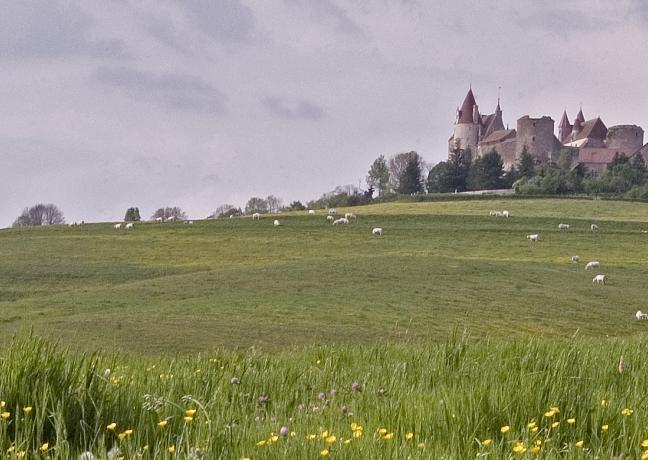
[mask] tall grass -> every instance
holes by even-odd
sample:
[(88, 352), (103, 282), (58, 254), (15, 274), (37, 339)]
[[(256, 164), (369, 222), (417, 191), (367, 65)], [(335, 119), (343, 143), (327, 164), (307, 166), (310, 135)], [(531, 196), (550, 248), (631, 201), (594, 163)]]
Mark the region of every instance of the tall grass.
[[(455, 333), (446, 343), (315, 347), (271, 354), (255, 351), (220, 351), (205, 356), (148, 358), (117, 354), (80, 354), (62, 349), (30, 334), (19, 335), (0, 354), (0, 399), (5, 402), (0, 423), (0, 447), (5, 457), (16, 458), (24, 451), (27, 458), (77, 458), (82, 452), (91, 451), (96, 458), (107, 458), (109, 450), (117, 446), (125, 458), (317, 458), (323, 454), (333, 458), (474, 458), (480, 454), (489, 458), (534, 457), (534, 446), (542, 458), (609, 458), (620, 455), (642, 456), (641, 441), (648, 437), (648, 365), (645, 359), (646, 341), (639, 339), (503, 340), (472, 340)], [(618, 372), (619, 357), (624, 356), (624, 372)]]

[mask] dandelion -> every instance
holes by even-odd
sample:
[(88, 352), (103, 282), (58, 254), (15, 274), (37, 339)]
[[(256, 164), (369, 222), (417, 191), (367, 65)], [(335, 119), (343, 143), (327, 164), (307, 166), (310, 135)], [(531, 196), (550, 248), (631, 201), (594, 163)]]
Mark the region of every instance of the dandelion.
[(601, 429), (603, 432), (607, 432), (609, 427), (606, 423), (605, 425), (602, 425)]
[(167, 449), (169, 453), (174, 454), (176, 452), (176, 448), (175, 445), (172, 445), (167, 448)]
[(328, 449), (324, 449), (320, 451), (320, 456), (325, 457), (329, 455), (329, 451)]
[(108, 424), (106, 428), (109, 431), (115, 431), (117, 424), (115, 422), (111, 422), (113, 423)]
[(487, 447), (489, 447), (492, 443), (492, 439), (488, 438), (490, 439), (486, 439), (482, 441), (481, 442), (482, 446)]
[(392, 440), (394, 437), (394, 433), (388, 433), (383, 436), (384, 441), (385, 440)]
[(32, 411), (32, 407), (31, 406), (27, 406), (23, 408), (23, 412), (26, 414), (28, 414)]
[(560, 422), (556, 421), (558, 422), (553, 422), (551, 426), (553, 428), (555, 428), (559, 426), (560, 424)]
[(411, 440), (414, 436), (415, 435), (411, 432), (409, 432), (405, 434), (405, 439), (407, 440)]
[(193, 417), (196, 413), (197, 412), (196, 409), (189, 409), (185, 410), (185, 416), (188, 417)]
[(510, 430), (510, 426), (503, 426), (500, 428), (500, 432), (502, 433), (506, 433)]
[(575, 418), (569, 418), (568, 420), (567, 418), (567, 423), (571, 425), (575, 424), (576, 420)]
[(622, 415), (625, 416), (630, 416), (634, 412), (633, 409), (628, 408), (624, 408), (621, 412)]
[(0, 414), (0, 418), (1, 416), (3, 420), (4, 418), (5, 420), (9, 418), (11, 414), (9, 413), (11, 412), (4, 411)]
[(163, 428), (165, 428), (167, 426), (168, 422), (168, 420), (163, 420), (157, 423), (158, 427)]
[(577, 442), (576, 441), (575, 446), (578, 448), (582, 448), (584, 443), (584, 442), (585, 441), (581, 440)]

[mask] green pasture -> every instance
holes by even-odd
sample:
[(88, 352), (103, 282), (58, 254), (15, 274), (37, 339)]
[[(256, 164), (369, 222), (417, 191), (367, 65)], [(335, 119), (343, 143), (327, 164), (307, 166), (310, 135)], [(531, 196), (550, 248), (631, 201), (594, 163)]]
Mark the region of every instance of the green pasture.
[[(466, 330), (472, 337), (520, 337), (524, 336), (569, 337), (575, 333), (593, 337), (642, 335), (647, 326), (634, 319), (636, 309), (648, 310), (648, 233), (648, 204), (591, 200), (505, 199), (457, 202), (391, 203), (346, 209), (359, 217), (348, 226), (332, 227), (321, 210), (315, 216), (299, 213), (262, 217), (260, 221), (243, 218), (168, 224), (138, 223), (133, 230), (115, 230), (109, 222), (70, 228), (64, 226), (0, 230), (0, 318), (5, 340), (20, 327), (31, 326), (35, 332), (84, 349), (120, 349), (135, 353), (154, 354), (256, 346), (269, 351), (304, 345), (444, 342), (452, 329)], [(610, 283), (595, 287), (584, 263), (598, 259)], [(488, 217), (490, 210), (509, 210), (510, 219)], [(371, 236), (372, 227), (384, 227), (384, 237)], [(539, 232), (541, 241), (534, 244), (524, 236)], [(568, 233), (557, 230), (560, 221), (572, 225)], [(593, 221), (601, 226), (596, 234), (588, 229)], [(581, 264), (571, 264), (571, 255), (580, 255)], [(271, 225), (276, 216), (282, 225)]]

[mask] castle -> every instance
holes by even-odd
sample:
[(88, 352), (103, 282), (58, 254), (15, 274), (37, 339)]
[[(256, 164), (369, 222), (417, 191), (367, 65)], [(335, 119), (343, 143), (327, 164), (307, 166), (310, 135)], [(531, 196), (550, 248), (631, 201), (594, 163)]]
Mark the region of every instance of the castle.
[(554, 133), (554, 120), (548, 116), (533, 118), (526, 115), (518, 119), (516, 129), (505, 128), (499, 99), (494, 113), (487, 115), (481, 114), (471, 87), (458, 111), (453, 133), (448, 142), (449, 153), (457, 147), (471, 150), (474, 159), (494, 150), (500, 155), (507, 170), (516, 164), (524, 148), (539, 163), (557, 163), (563, 147), (572, 147), (572, 167), (579, 165), (597, 173), (603, 172), (616, 156), (621, 154), (630, 157), (640, 154), (648, 164), (648, 145), (643, 143), (644, 132), (641, 127), (634, 125), (618, 125), (607, 128), (600, 118), (586, 120), (581, 109), (571, 124), (565, 110), (558, 127), (558, 137)]

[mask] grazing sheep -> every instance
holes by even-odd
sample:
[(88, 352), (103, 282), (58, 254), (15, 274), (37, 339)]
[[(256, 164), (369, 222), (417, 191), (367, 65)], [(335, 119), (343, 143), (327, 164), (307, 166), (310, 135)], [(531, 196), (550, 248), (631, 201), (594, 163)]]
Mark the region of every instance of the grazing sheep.
[(255, 220), (260, 220), (260, 215), (259, 213), (255, 213), (252, 215), (252, 219)]
[(509, 215), (509, 211), (505, 210), (503, 211), (501, 212), (503, 213), (501, 213), (503, 217), (509, 218), (510, 214)]
[(596, 268), (600, 268), (600, 262), (598, 261), (591, 261), (586, 264), (585, 269), (588, 270)]
[(531, 235), (526, 235), (526, 238), (531, 241), (533, 242), (537, 242), (539, 239), (539, 235), (537, 234), (529, 234)]
[(332, 208), (328, 209), (328, 211), (329, 216), (330, 215), (334, 215), (338, 213), (337, 212), (336, 208)]
[(569, 230), (570, 226), (569, 224), (560, 223), (558, 226), (558, 229), (561, 230)]
[(164, 220), (164, 218), (162, 217), (157, 217), (156, 219), (155, 217), (155, 222), (158, 223), (162, 223)]
[(489, 217), (494, 217), (496, 214), (497, 213), (493, 210), (490, 210), (489, 213)]
[(374, 235), (378, 235), (382, 236), (383, 234), (383, 229), (381, 228), (373, 228), (372, 230), (372, 234)]
[(648, 230), (641, 230), (642, 235), (643, 234), (647, 234), (648, 232)]
[(191, 220), (189, 220), (188, 223), (189, 225), (193, 225), (193, 221)]
[(345, 213), (345, 218), (348, 219), (356, 219), (356, 218), (355, 214), (351, 213)]
[(116, 229), (120, 229), (122, 227), (122, 223), (118, 223), (113, 226)]
[(638, 310), (635, 315), (638, 321), (639, 320), (648, 320), (648, 313), (645, 313), (640, 310)]
[(310, 209), (309, 211), (308, 209), (308, 214), (310, 215), (314, 215), (316, 213), (315, 210)]
[(502, 215), (503, 215), (501, 211), (495, 211), (495, 216), (498, 217), (502, 217)]
[(331, 221), (335, 220), (334, 216), (331, 215), (327, 215), (326, 217), (327, 221)]
[(349, 220), (346, 218), (341, 218), (333, 221), (333, 225), (338, 225), (342, 224), (345, 225), (349, 224)]
[(130, 222), (125, 225), (125, 229), (130, 229), (134, 228), (134, 223)]
[(580, 261), (580, 257), (577, 255), (575, 255), (571, 257), (571, 261), (574, 263), (578, 263)]
[(279, 226), (281, 225), (278, 219), (277, 221), (276, 218), (273, 223), (274, 226)]
[(598, 284), (606, 284), (607, 276), (603, 274), (597, 274), (593, 279), (593, 283)]
[(170, 216), (166, 218), (167, 223), (168, 222), (172, 222), (176, 220), (176, 216)]
[(598, 229), (599, 231), (599, 226), (596, 224), (592, 223), (590, 226), (590, 230), (593, 232), (597, 231)]

